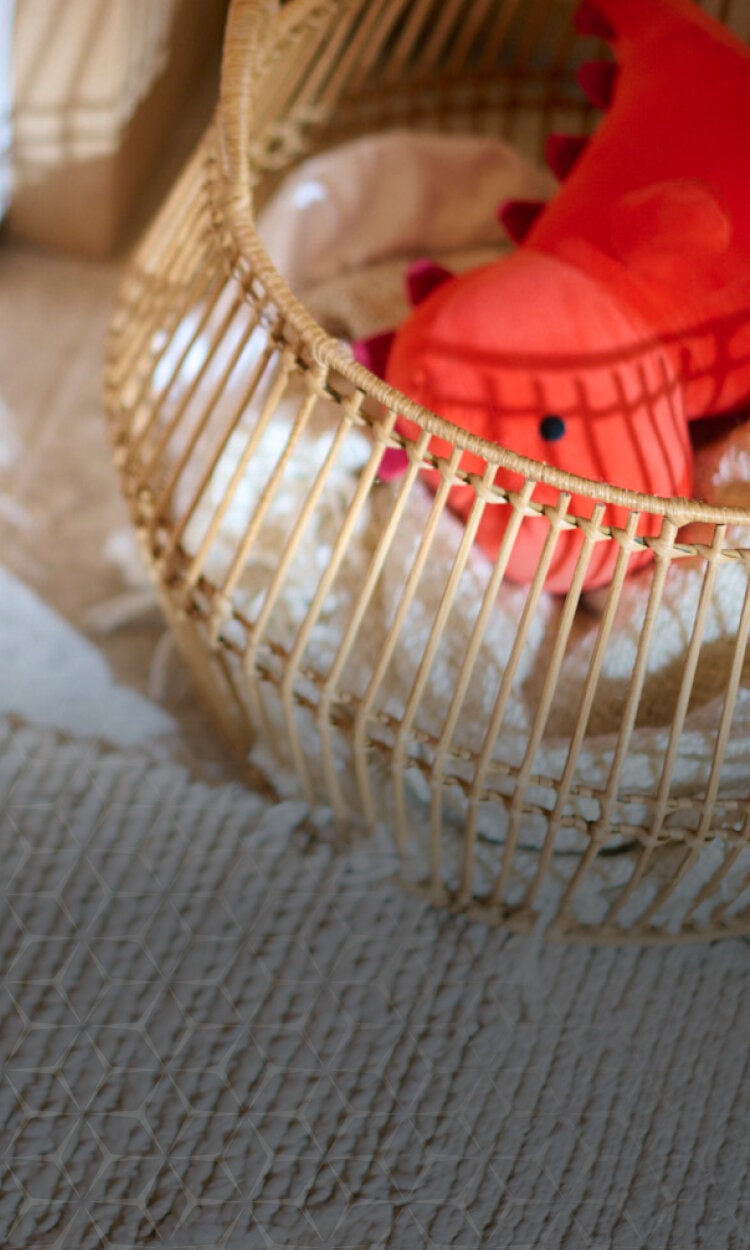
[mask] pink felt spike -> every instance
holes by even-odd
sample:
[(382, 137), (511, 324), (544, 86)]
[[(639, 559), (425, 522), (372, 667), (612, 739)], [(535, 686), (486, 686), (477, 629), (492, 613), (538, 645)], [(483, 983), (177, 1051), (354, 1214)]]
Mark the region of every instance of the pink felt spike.
[(556, 177), (561, 181), (565, 180), (570, 174), (588, 145), (589, 140), (582, 136), (570, 136), (559, 134), (552, 134), (547, 138), (546, 149), (546, 158), (548, 166)]
[(575, 29), (581, 36), (588, 36), (605, 40), (611, 42), (616, 39), (616, 31), (607, 17), (599, 8), (594, 0), (582, 0), (574, 17)]
[(385, 379), (389, 353), (395, 337), (395, 332), (389, 331), (352, 342), (352, 348), (355, 360), (380, 378)]
[(406, 274), (406, 283), (408, 298), (413, 307), (423, 302), (438, 288), (454, 277), (453, 273), (446, 268), (435, 263), (428, 259), (420, 259), (410, 265)]
[(512, 241), (518, 244), (523, 242), (529, 233), (537, 219), (545, 207), (544, 202), (536, 201), (509, 200), (502, 203), (498, 210), (498, 219), (505, 229)]
[(611, 105), (614, 94), (619, 69), (615, 62), (607, 61), (593, 61), (582, 64), (578, 72), (578, 81), (591, 103), (598, 109), (605, 110)]
[(395, 480), (405, 473), (409, 464), (409, 459), (405, 450), (398, 448), (389, 448), (383, 454), (378, 471), (378, 476), (381, 481), (388, 482)]

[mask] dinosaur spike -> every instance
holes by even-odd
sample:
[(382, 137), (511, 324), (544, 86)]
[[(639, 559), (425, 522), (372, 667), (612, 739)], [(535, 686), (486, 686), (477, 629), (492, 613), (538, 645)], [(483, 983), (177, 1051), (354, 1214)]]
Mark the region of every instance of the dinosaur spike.
[(407, 271), (406, 278), (407, 294), (412, 306), (417, 306), (429, 297), (433, 291), (455, 276), (450, 270), (427, 259), (421, 259), (410, 265)]
[(390, 351), (396, 332), (390, 331), (374, 335), (364, 339), (353, 341), (352, 348), (355, 360), (380, 378), (384, 379)]
[(404, 475), (409, 465), (409, 459), (405, 450), (397, 448), (387, 448), (383, 455), (378, 470), (378, 478), (384, 482), (390, 482)]
[(559, 134), (550, 134), (546, 144), (546, 158), (548, 166), (556, 177), (561, 181), (568, 177), (588, 145), (589, 140), (582, 136), (570, 136)]
[[(355, 360), (379, 377), (385, 379), (386, 369), (390, 352), (395, 336), (395, 331), (387, 331), (351, 343)], [(403, 449), (389, 448), (383, 453), (378, 470), (378, 476), (381, 481), (388, 482), (395, 480), (406, 472), (409, 462), (407, 453)]]
[(599, 8), (594, 0), (582, 0), (575, 14), (574, 21), (576, 31), (581, 35), (602, 39), (611, 43), (616, 37), (616, 31), (607, 17)]
[(545, 207), (544, 201), (537, 201), (510, 200), (502, 203), (498, 210), (498, 218), (513, 242), (522, 243), (529, 233), (537, 219)]
[(593, 61), (584, 63), (578, 71), (578, 81), (591, 103), (598, 109), (606, 110), (611, 105), (614, 94), (619, 69), (615, 62), (607, 61)]

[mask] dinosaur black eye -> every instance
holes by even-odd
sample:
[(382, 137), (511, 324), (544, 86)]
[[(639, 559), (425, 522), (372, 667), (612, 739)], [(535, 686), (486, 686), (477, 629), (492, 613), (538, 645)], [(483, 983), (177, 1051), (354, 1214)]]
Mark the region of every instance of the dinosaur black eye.
[(565, 421), (558, 415), (551, 414), (544, 417), (541, 421), (539, 426), (541, 437), (548, 442), (557, 442), (563, 437), (566, 431)]

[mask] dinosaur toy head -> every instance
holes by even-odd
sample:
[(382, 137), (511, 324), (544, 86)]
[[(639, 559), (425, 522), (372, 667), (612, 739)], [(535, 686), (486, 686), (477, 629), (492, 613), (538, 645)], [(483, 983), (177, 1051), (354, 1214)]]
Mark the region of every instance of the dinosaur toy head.
[[(481, 437), (530, 458), (594, 480), (603, 480), (652, 494), (681, 494), (690, 479), (690, 457), (680, 383), (670, 356), (645, 323), (615, 293), (587, 273), (552, 256), (524, 249), (503, 260), (442, 284), (412, 314), (394, 336), (385, 365), (386, 380), (421, 405)], [(659, 431), (667, 431), (672, 455), (659, 454)], [(541, 487), (539, 498), (550, 503), (555, 490)]]
[[(480, 437), (536, 461), (588, 478), (659, 495), (685, 494), (690, 485), (692, 464), (680, 383), (670, 357), (641, 320), (604, 285), (575, 266), (528, 248), (456, 279), (432, 270), (434, 287), (390, 340), (380, 365), (387, 381), (429, 410)], [(548, 527), (545, 520), (525, 519), (509, 561), (508, 576), (524, 581), (540, 553)], [(569, 585), (583, 539), (579, 530), (564, 530), (559, 536), (546, 588), (560, 592)], [(476, 540), (491, 558), (496, 555), (512, 511), (500, 502), (486, 506)], [(585, 579), (587, 588), (610, 579), (619, 547), (607, 543), (596, 548)], [(448, 498), (453, 511), (465, 517), (475, 501), (472, 487), (455, 487)], [(555, 506), (560, 496), (556, 487), (540, 483), (533, 494), (536, 504)], [(567, 514), (587, 518), (594, 506), (586, 496), (572, 495)], [(396, 452), (385, 456), (380, 476), (397, 476), (406, 460)], [(493, 480), (507, 491), (519, 488), (519, 474), (499, 468)], [(467, 451), (460, 466), (467, 473), (484, 473), (484, 460)], [(608, 506), (605, 524), (624, 526), (625, 510)], [(449, 442), (433, 438), (430, 453), (447, 458), (451, 450)], [(410, 289), (426, 284), (427, 269), (418, 267), (410, 273)], [(407, 438), (418, 437), (416, 425), (400, 418), (397, 428)], [(644, 518), (641, 535), (658, 530), (658, 518)], [(429, 485), (437, 486), (440, 474), (427, 470), (423, 476)]]

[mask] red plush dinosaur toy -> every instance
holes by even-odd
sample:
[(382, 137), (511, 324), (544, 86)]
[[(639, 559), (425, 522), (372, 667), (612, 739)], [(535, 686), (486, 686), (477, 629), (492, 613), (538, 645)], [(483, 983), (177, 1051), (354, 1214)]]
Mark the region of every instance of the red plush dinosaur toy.
[[(457, 277), (426, 261), (411, 267), (408, 283), (415, 310), (396, 332), (354, 344), (357, 358), (425, 408), (492, 442), (575, 474), (648, 494), (686, 497), (691, 491), (693, 462), (687, 422), (735, 409), (750, 397), (750, 161), (745, 156), (750, 118), (750, 49), (687, 0), (587, 0), (577, 12), (577, 30), (612, 42), (617, 60), (584, 65), (579, 80), (595, 105), (608, 110), (591, 141), (554, 135), (547, 144), (548, 161), (563, 184), (549, 205), (509, 202), (499, 214), (518, 247), (510, 256)], [(548, 528), (545, 518), (525, 517), (507, 567), (510, 579), (532, 580)], [(545, 584), (554, 593), (569, 588), (584, 537), (579, 528), (560, 533)], [(512, 512), (503, 500), (486, 505), (476, 541), (494, 560)], [(620, 544), (606, 541), (595, 544), (583, 584), (585, 590), (611, 581)], [(476, 495), (469, 485), (452, 488), (448, 505), (466, 518)], [(396, 477), (406, 466), (406, 454), (395, 450), (385, 454), (380, 477)], [(569, 513), (589, 517), (594, 506), (584, 495), (573, 495)], [(603, 523), (623, 528), (628, 513), (608, 504)], [(553, 505), (560, 496), (555, 486), (539, 485), (534, 500)], [(642, 515), (638, 535), (656, 535), (661, 518)], [(494, 481), (506, 489), (518, 488), (519, 476), (500, 469)], [(461, 470), (483, 473), (484, 461), (466, 452)], [(648, 562), (652, 553), (646, 544), (631, 557), (630, 569)], [(450, 454), (449, 444), (434, 437), (429, 450), (438, 457)], [(415, 424), (399, 418), (398, 429), (409, 438), (418, 434)], [(440, 479), (437, 469), (422, 473), (433, 488)]]

